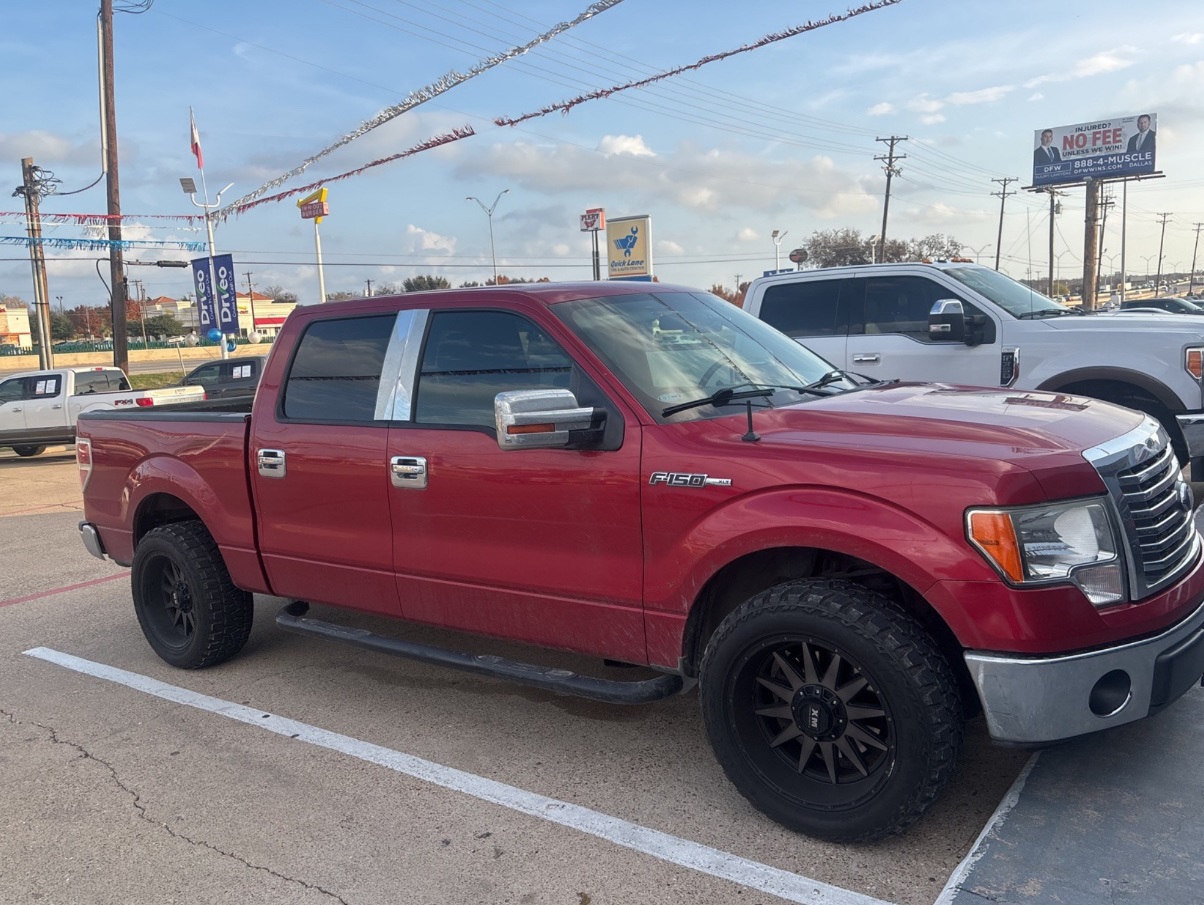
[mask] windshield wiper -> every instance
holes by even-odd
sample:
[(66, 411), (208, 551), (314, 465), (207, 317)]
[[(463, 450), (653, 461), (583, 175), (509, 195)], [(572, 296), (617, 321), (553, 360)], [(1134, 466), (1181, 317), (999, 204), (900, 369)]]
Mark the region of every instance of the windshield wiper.
[(840, 369), (833, 369), (825, 374), (818, 380), (795, 389), (809, 392), (821, 389), (843, 379), (847, 379), (857, 387), (883, 384), (887, 381)]
[(1033, 310), (1021, 313), (1016, 317), (1019, 319), (1030, 319), (1065, 316), (1074, 312), (1068, 309), (1042, 309), (1040, 310)]
[[(666, 417), (679, 412), (705, 405), (723, 406), (740, 399), (761, 398), (768, 398), (778, 390), (787, 390), (800, 393), (807, 393), (818, 396), (827, 396), (832, 395), (815, 385), (797, 386), (764, 384), (748, 382), (721, 389), (706, 397), (670, 406), (662, 410), (661, 416)], [(740, 389), (747, 386), (751, 389)]]

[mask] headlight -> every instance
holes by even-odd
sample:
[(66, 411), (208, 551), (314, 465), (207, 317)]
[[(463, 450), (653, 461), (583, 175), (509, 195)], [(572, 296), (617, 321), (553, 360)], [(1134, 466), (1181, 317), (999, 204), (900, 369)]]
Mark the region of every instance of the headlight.
[(1018, 585), (1045, 584), (1071, 580), (1098, 607), (1125, 600), (1124, 576), (1115, 535), (1106, 511), (1102, 503), (1079, 501), (1024, 508), (970, 511), (966, 520), (969, 541), (1011, 582)]

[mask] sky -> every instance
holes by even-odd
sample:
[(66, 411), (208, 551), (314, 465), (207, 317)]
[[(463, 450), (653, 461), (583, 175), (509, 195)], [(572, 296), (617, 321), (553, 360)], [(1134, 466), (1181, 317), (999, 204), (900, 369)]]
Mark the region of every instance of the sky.
[[(1090, 3), (905, 0), (655, 81), (508, 126), (494, 122), (681, 68), (852, 9), (834, 0), (624, 0), (521, 55), (510, 52), (587, 11), (589, 0), (153, 0), (145, 12), (115, 15), (115, 81), (121, 205), (125, 240), (160, 244), (127, 249), (128, 275), (149, 298), (191, 293), (190, 272), (144, 265), (200, 254), (171, 244), (207, 241), (179, 177), (202, 179), (190, 149), (189, 108), (196, 114), (210, 203), (227, 206), (259, 190), (398, 104), (411, 109), (326, 155), (266, 195), (317, 183), (462, 129), (474, 134), (328, 184), (330, 213), (320, 226), (326, 292), (359, 292), (423, 274), (483, 283), (496, 269), (506, 276), (560, 281), (591, 278), (591, 236), (579, 229), (583, 211), (603, 207), (608, 217), (651, 216), (654, 271), (661, 281), (700, 287), (732, 286), (779, 266), (814, 231), (851, 227), (869, 237), (882, 228), (885, 138), (899, 135), (886, 234), (903, 240), (941, 233), (962, 242), (966, 255), (994, 265), (1002, 179), (1010, 177), (1002, 222), (1001, 269), (1017, 278), (1048, 274), (1049, 196), (1029, 191), (1035, 130), (1150, 112), (1157, 115), (1159, 178), (1115, 186), (1103, 237), (1104, 270), (1119, 270), (1123, 221), (1126, 270), (1140, 277), (1161, 270), (1187, 272), (1204, 218), (1204, 174), (1197, 173), (1204, 134), (1204, 14), (1185, 0), (1100, 0)], [(0, 169), (17, 188), (25, 156), (62, 181), (42, 203), (42, 214), (107, 212), (100, 160), (95, 0), (0, 3)], [(314, 224), (299, 217), (297, 195), (225, 217), (214, 230), (216, 252), (233, 254), (240, 291), (279, 285), (306, 303), (318, 301)], [(50, 297), (66, 307), (108, 304), (106, 252), (47, 249)], [(1054, 224), (1057, 277), (1082, 274), (1084, 193), (1069, 186)], [(0, 243), (0, 295), (34, 299), (28, 250)], [(25, 235), (22, 200), (0, 201), (0, 238)], [(101, 235), (76, 224), (45, 223), (45, 236), (66, 239)]]

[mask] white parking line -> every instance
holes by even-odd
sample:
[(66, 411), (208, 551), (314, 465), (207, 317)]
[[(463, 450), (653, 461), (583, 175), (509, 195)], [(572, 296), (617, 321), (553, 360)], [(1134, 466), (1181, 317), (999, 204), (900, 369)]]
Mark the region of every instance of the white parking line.
[(26, 655), (182, 705), (217, 714), (292, 739), (340, 753), (455, 791), (600, 838), (658, 859), (804, 905), (892, 905), (884, 901), (783, 870), (585, 808), (333, 732), (169, 684), (138, 674), (42, 647), (24, 651)]

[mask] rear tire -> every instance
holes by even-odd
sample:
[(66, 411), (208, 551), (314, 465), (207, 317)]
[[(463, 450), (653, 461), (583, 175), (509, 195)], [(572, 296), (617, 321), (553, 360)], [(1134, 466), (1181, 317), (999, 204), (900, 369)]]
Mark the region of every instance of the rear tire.
[(47, 445), (22, 445), (12, 447), (17, 456), (24, 457), (33, 457), (41, 454), (47, 449)]
[(962, 708), (958, 684), (949, 665), (923, 628), (888, 598), (848, 581), (811, 579), (782, 583), (753, 597), (726, 617), (710, 640), (702, 663), (700, 694), (705, 725), (717, 759), (732, 782), (752, 805), (779, 823), (812, 836), (836, 842), (872, 841), (907, 829), (935, 801), (951, 777), (962, 747)]
[(253, 619), (253, 595), (234, 586), (215, 542), (200, 520), (192, 520), (164, 525), (150, 531), (138, 544), (132, 566), (132, 588), (134, 605), (139, 624), (152, 649), (168, 664), (186, 670), (216, 665), (239, 653), (250, 635)]

